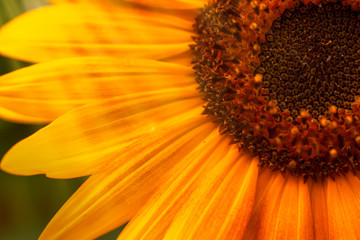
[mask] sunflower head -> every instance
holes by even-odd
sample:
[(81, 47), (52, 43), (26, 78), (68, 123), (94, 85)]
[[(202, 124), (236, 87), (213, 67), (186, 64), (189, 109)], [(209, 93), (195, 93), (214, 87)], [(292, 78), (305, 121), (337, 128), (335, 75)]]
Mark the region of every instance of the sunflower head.
[(195, 69), (202, 94), (206, 103), (205, 112), (211, 115), (220, 125), (221, 132), (226, 132), (232, 136), (234, 142), (241, 148), (245, 147), (259, 156), (261, 166), (267, 166), (282, 173), (289, 172), (297, 176), (303, 176), (305, 180), (310, 176), (314, 178), (329, 176), (333, 178), (340, 173), (355, 172), (359, 169), (359, 130), (360, 112), (357, 98), (359, 94), (360, 44), (358, 37), (360, 32), (360, 14), (355, 9), (357, 5), (348, 2), (282, 1), (265, 2), (251, 1), (214, 1), (202, 10), (195, 25), (198, 35), (195, 39), (196, 43), (193, 47)]
[(359, 75), (359, 0), (349, 0), (338, 2), (314, 0), (160, 0), (156, 1), (134, 0), (50, 0), (55, 4), (26, 13), (0, 29), (0, 52), (5, 55), (39, 63), (2, 76), (0, 83), (0, 116), (14, 121), (31, 122), (52, 122), (38, 132), (15, 145), (5, 156), (0, 167), (9, 173), (25, 175), (43, 174), (55, 178), (72, 178), (91, 175), (51, 220), (39, 239), (94, 239), (126, 223), (118, 239), (332, 239), (357, 239), (360, 234), (360, 176), (359, 172), (360, 130), (360, 103), (358, 99)]

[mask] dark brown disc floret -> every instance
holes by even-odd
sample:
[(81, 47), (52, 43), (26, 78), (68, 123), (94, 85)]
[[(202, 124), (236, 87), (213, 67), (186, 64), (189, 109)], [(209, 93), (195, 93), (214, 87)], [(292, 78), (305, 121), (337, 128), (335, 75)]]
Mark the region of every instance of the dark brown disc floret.
[(240, 148), (246, 148), (259, 156), (259, 165), (278, 170), (283, 174), (287, 172), (306, 178), (331, 177), (351, 171), (355, 173), (359, 170), (360, 136), (360, 103), (358, 99), (360, 89), (360, 14), (357, 10), (358, 3), (351, 4), (347, 2), (272, 1), (268, 2), (225, 0), (217, 0), (212, 2), (202, 10), (196, 20), (195, 29), (198, 34), (194, 39), (196, 44), (192, 46), (194, 61), (194, 68), (203, 98), (206, 102), (204, 113), (209, 114), (220, 126), (220, 132), (229, 134)]

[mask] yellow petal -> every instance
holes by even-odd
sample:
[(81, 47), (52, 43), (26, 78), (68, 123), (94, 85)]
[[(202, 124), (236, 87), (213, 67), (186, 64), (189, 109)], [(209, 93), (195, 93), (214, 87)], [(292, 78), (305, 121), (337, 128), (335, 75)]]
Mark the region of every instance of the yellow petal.
[(327, 205), (328, 213), (329, 235), (329, 239), (333, 240), (337, 239), (356, 240), (360, 235), (360, 189), (360, 180), (355, 176), (349, 173), (346, 177), (342, 176), (335, 179), (335, 181), (331, 180), (327, 180)]
[(165, 14), (152, 12), (141, 9), (136, 9), (121, 7), (98, 6), (87, 4), (59, 4), (41, 8), (26, 13), (16, 18), (2, 28), (0, 32), (0, 53), (27, 61), (37, 62), (60, 58), (78, 56), (100, 56), (144, 57), (156, 59), (173, 56), (189, 49), (188, 45), (191, 41), (192, 22), (181, 18)]
[[(254, 207), (250, 222), (245, 236), (254, 239), (266, 240), (296, 239), (300, 240), (305, 239), (314, 239), (313, 220), (308, 185), (303, 183), (303, 179), (291, 176), (289, 176), (285, 179), (281, 174), (276, 173), (277, 177), (268, 179), (271, 183), (267, 185), (263, 192), (258, 194)], [(259, 180), (259, 187), (261, 187), (260, 182)]]
[(42, 122), (50, 122), (71, 109), (90, 103), (92, 101), (121, 96), (124, 101), (146, 96), (162, 94), (167, 91), (172, 91), (176, 88), (188, 86), (195, 83), (194, 77), (190, 75), (191, 69), (177, 64), (166, 63), (152, 60), (97, 57), (83, 57), (79, 58), (62, 59), (44, 63), (40, 63), (2, 76), (0, 78), (0, 115), (4, 118), (21, 122), (28, 122), (32, 119)]
[[(40, 118), (36, 118), (23, 115), (12, 111), (8, 109), (4, 108), (0, 106), (0, 118), (5, 119), (9, 121), (19, 122), (24, 123), (30, 123), (28, 124), (35, 123), (39, 123), (44, 122), (44, 119)], [(19, 120), (20, 119), (22, 120)]]
[(210, 182), (216, 178), (226, 175), (227, 170), (234, 164), (234, 158), (227, 157), (229, 149), (228, 141), (224, 141), (223, 137), (220, 137), (217, 129), (204, 141), (186, 157), (188, 163), (183, 166), (179, 175), (175, 175), (164, 184), (154, 195), (149, 201), (129, 223), (118, 238), (128, 240), (141, 238), (148, 239), (162, 239), (165, 232), (168, 227), (177, 213), (197, 188), (202, 181), (206, 181)]
[[(140, 4), (158, 8), (179, 9), (187, 9), (200, 8), (204, 6), (208, 1), (209, 0), (159, 0), (155, 1), (137, 0), (125, 0), (126, 2)], [(92, 2), (98, 4), (102, 2), (110, 3), (115, 5), (122, 4), (122, 2), (117, 0), (49, 0), (49, 2), (56, 3), (77, 3)]]
[(237, 148), (229, 158), (238, 159), (235, 164), (225, 175), (224, 179), (218, 179), (208, 176), (209, 181), (203, 180), (200, 185), (185, 204), (175, 218), (164, 239), (241, 239), (250, 217), (255, 196), (256, 183), (258, 175), (257, 160), (243, 153), (238, 153)]
[(214, 124), (210, 123), (203, 124), (197, 127), (203, 120), (190, 115), (184, 118), (184, 116), (167, 129), (155, 137), (149, 136), (139, 140), (138, 143), (119, 152), (119, 161), (110, 161), (96, 174), (90, 177), (68, 201), (51, 221), (39, 239), (93, 239), (125, 223), (143, 206), (154, 191), (171, 177), (179, 175), (187, 165), (191, 164), (191, 159), (184, 157), (199, 145), (214, 128)]
[(114, 99), (87, 105), (64, 115), (36, 133), (13, 146), (5, 156), (1, 163), (1, 169), (14, 174), (29, 175), (45, 173), (48, 177), (61, 178), (72, 178), (92, 174), (105, 162), (117, 156), (119, 150), (130, 143), (139, 140), (143, 134), (149, 134), (154, 138), (164, 129), (164, 125), (168, 126), (175, 122), (181, 122), (183, 118), (199, 118), (201, 111), (201, 100), (194, 98), (178, 101), (188, 97), (186, 92), (171, 93), (167, 95), (153, 96), (125, 102), (120, 99)]

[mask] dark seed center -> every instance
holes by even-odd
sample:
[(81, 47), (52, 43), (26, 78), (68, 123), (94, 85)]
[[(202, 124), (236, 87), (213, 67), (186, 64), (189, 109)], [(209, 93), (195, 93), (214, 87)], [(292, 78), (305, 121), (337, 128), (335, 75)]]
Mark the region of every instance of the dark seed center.
[(277, 100), (279, 108), (283, 111), (289, 110), (293, 118), (297, 117), (302, 109), (306, 109), (316, 120), (328, 115), (327, 109), (332, 105), (350, 110), (355, 96), (359, 95), (360, 79), (360, 13), (351, 10), (349, 6), (343, 6), (337, 3), (329, 3), (320, 7), (311, 4), (285, 11), (283, 15), (273, 22), (272, 26), (265, 36), (266, 42), (261, 43), (261, 51), (259, 55), (260, 64), (255, 71), (263, 75), (263, 87), (269, 98), (273, 100)]

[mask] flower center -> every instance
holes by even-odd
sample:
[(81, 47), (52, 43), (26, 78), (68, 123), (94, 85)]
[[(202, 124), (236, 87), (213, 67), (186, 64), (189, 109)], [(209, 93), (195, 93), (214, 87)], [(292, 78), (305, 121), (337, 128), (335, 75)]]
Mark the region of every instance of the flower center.
[(360, 134), (358, 128), (360, 121), (360, 105), (356, 97), (359, 93), (360, 51), (360, 14), (341, 3), (310, 4), (294, 3), (290, 1), (272, 1), (268, 5), (254, 1), (217, 0), (212, 2), (202, 10), (196, 20), (195, 29), (198, 34), (195, 38), (195, 43), (192, 47), (194, 68), (203, 98), (206, 102), (204, 113), (208, 114), (219, 124), (221, 133), (227, 133), (233, 138), (232, 142), (240, 148), (245, 148), (259, 156), (259, 166), (279, 170), (283, 174), (289, 173), (306, 179), (310, 177), (314, 178), (331, 177), (350, 171), (354, 173), (360, 169)]
[(277, 19), (273, 22), (272, 26), (265, 36), (266, 42), (260, 44), (261, 52), (259, 56), (260, 64), (255, 72), (263, 74), (263, 88), (267, 90), (269, 98), (277, 101), (282, 112), (288, 110), (293, 118), (297, 117), (301, 109), (306, 109), (317, 120), (328, 114), (327, 110), (331, 105), (350, 110), (355, 96), (359, 94), (360, 50), (360, 15), (355, 11), (351, 11), (349, 6), (342, 6), (338, 3), (328, 3), (321, 7), (312, 4), (293, 9), (287, 10)]

